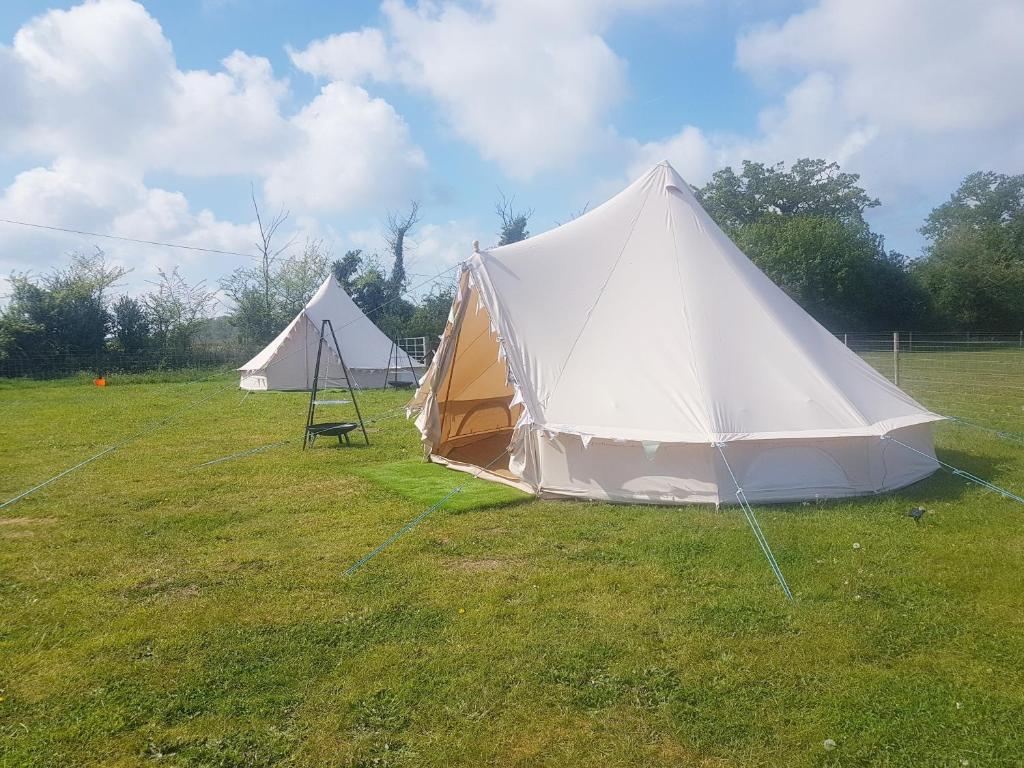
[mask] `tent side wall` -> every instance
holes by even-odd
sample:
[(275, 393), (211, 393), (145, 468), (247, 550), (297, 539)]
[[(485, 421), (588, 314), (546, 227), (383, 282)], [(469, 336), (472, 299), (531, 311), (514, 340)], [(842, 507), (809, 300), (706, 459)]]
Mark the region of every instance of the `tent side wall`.
[[(432, 460), (458, 470), (474, 473), (550, 498), (590, 498), (622, 503), (680, 504), (685, 503), (736, 504), (736, 488), (716, 446), (707, 441), (647, 443), (638, 440), (591, 438), (530, 423), (517, 400), (485, 302), (481, 301), (470, 272), (464, 272), (439, 353), (412, 405), (422, 408), (417, 422)], [(925, 457), (875, 434), (834, 437), (803, 437), (729, 440), (723, 449), (749, 501), (765, 503), (847, 497), (891, 491), (920, 480), (936, 470), (930, 422), (893, 429), (889, 434), (924, 453)]]
[[(615, 502), (666, 504), (694, 503), (737, 504), (735, 485), (716, 447), (706, 444), (665, 443), (645, 446), (641, 442), (591, 439), (587, 446), (579, 436), (531, 429), (525, 439), (536, 477), (532, 478), (540, 496), (556, 498), (592, 498)], [(895, 490), (925, 478), (936, 470), (931, 423), (924, 423), (892, 431), (891, 436), (931, 457), (927, 458), (880, 436), (770, 440), (739, 440), (727, 443), (723, 450), (749, 501), (770, 503), (867, 495)]]
[[(314, 377), (320, 330), (303, 311), (275, 341), (273, 353), (263, 360), (261, 368), (245, 369), (241, 371), (240, 388), (252, 391), (309, 391)], [(404, 352), (399, 349), (397, 366), (392, 360), (392, 368), (364, 368), (348, 366), (352, 386), (359, 389), (383, 389), (386, 380), (390, 382), (398, 381), (413, 384), (423, 372), (423, 366), (413, 363), (412, 369)], [(335, 351), (333, 340), (328, 334), (321, 358), (320, 389), (347, 388), (340, 358)], [(344, 352), (345, 341), (339, 341)]]
[(348, 368), (352, 387), (362, 389), (383, 388), (386, 380), (414, 384), (424, 371), (423, 365), (414, 361), (379, 329), (357, 306), (331, 274), (306, 305), (281, 333), (252, 359), (238, 369), (241, 373), (240, 388), (248, 390), (309, 391), (313, 380), (321, 330), (324, 320), (330, 320), (333, 333), (326, 334), (320, 373), (320, 387), (334, 389), (348, 386), (334, 342), (336, 337)]

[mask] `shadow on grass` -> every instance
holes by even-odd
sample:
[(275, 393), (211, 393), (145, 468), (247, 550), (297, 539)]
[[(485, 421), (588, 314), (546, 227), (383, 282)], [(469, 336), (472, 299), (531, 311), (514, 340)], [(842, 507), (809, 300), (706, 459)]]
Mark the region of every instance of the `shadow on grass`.
[[(416, 460), (404, 460), (387, 464), (353, 468), (352, 473), (365, 478), (401, 498), (426, 507), (437, 502), (457, 486), (464, 485), (464, 490), (444, 504), (450, 514), (523, 504), (535, 500), (533, 496), (494, 482), (470, 477), (439, 465)], [(817, 509), (840, 505), (875, 506), (881, 498), (923, 504), (960, 500), (980, 487), (940, 467), (936, 472), (924, 479), (904, 488), (877, 495), (822, 500), (812, 506)], [(937, 454), (942, 461), (976, 475), (981, 478), (999, 484), (999, 470), (1005, 467), (1005, 459), (976, 450), (940, 449)], [(754, 506), (806, 511), (802, 504), (787, 503), (776, 505), (758, 504)], [(639, 505), (651, 511), (679, 508), (674, 505)]]
[[(954, 475), (947, 467), (942, 467), (929, 477), (893, 493), (924, 501), (945, 501), (960, 500), (969, 490), (981, 488), (962, 477)], [(1005, 483), (1001, 482), (1000, 471), (1005, 469), (1007, 459), (998, 457), (973, 449), (966, 451), (955, 449), (942, 448), (937, 451), (937, 457), (947, 464), (970, 473), (986, 481), (1005, 487)], [(1008, 490), (1019, 493), (1019, 488), (1008, 487)]]
[(384, 464), (352, 469), (353, 474), (371, 481), (391, 493), (425, 508), (437, 502), (458, 486), (464, 486), (463, 491), (454, 496), (445, 503), (445, 508), (450, 514), (517, 505), (533, 501), (533, 496), (510, 487), (457, 472), (439, 465), (417, 460), (406, 460)]
[[(859, 507), (876, 506), (880, 500), (890, 500), (922, 505), (963, 500), (969, 494), (981, 490), (981, 486), (955, 475), (947, 467), (939, 467), (933, 474), (908, 486), (876, 495), (822, 499), (817, 502), (810, 502), (813, 509), (825, 509), (836, 506)], [(945, 463), (1019, 494), (1021, 488), (1001, 482), (1000, 471), (1005, 472), (1006, 459), (983, 452), (973, 448), (969, 451), (941, 448), (936, 452), (939, 459)], [(803, 504), (785, 503), (780, 505), (754, 504), (758, 508), (770, 507), (797, 511), (807, 511)], [(997, 494), (991, 492), (994, 498), (1002, 498)]]

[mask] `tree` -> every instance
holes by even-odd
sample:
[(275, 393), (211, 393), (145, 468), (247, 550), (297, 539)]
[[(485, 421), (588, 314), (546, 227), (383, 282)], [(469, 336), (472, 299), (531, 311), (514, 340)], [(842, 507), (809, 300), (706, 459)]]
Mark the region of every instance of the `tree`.
[(967, 176), (948, 201), (935, 208), (929, 215), (920, 230), (930, 241), (937, 242), (951, 235), (957, 230), (964, 227), (976, 229), (991, 225), (1003, 226), (1009, 224), (1021, 216), (1024, 209), (1024, 175), (1009, 176), (992, 172), (976, 172)]
[(284, 260), (272, 274), (272, 292), (274, 304), (272, 315), (275, 320), (275, 328), (279, 328), (282, 322), (288, 322), (303, 309), (326, 278), (330, 271), (331, 253), (322, 239), (307, 238), (301, 254)]
[(958, 227), (932, 245), (924, 258), (914, 265), (913, 273), (930, 298), (933, 311), (932, 324), (936, 327), (986, 331), (1024, 328), (1024, 231), (1024, 221), (1009, 226), (989, 225), (980, 228)]
[(715, 172), (708, 183), (695, 191), (697, 198), (716, 222), (729, 234), (769, 214), (818, 216), (835, 218), (844, 221), (862, 221), (865, 209), (880, 205), (878, 200), (869, 196), (857, 183), (860, 177), (856, 174), (842, 172), (838, 164), (819, 159), (798, 159), (787, 172), (783, 162), (771, 166), (744, 160), (741, 173), (737, 175), (730, 166)]
[(929, 240), (924, 257), (914, 265), (913, 273), (932, 300), (933, 325), (983, 331), (1024, 327), (1024, 218), (1024, 175), (1010, 176), (989, 172), (976, 172), (967, 176), (948, 201), (935, 208), (927, 218), (921, 231)]
[(406, 286), (405, 257), (406, 239), (410, 231), (420, 220), (419, 203), (415, 200), (410, 203), (409, 212), (403, 217), (394, 212), (388, 212), (385, 239), (389, 252), (393, 258), (393, 262), (391, 274), (387, 281), (387, 300), (396, 300), (404, 293)]
[(570, 213), (569, 217), (564, 221), (555, 221), (556, 225), (561, 226), (570, 222), (584, 215), (589, 210), (590, 202), (588, 201), (579, 209)]
[(533, 209), (516, 210), (514, 206), (515, 196), (508, 197), (499, 189), (499, 199), (496, 204), (495, 209), (501, 223), (498, 246), (502, 246), (521, 241), (529, 237), (528, 224), (530, 218), (533, 214)]
[(232, 302), (231, 322), (238, 328), (240, 337), (246, 342), (264, 344), (270, 341), (305, 305), (329, 273), (331, 254), (321, 239), (307, 239), (301, 254), (283, 258), (279, 248), (270, 261), (262, 256), (259, 265), (239, 268), (220, 281), (220, 287)]
[(387, 301), (388, 291), (388, 281), (383, 268), (377, 256), (371, 256), (362, 260), (358, 274), (353, 278), (351, 297), (363, 312), (367, 314), (383, 305)]
[(359, 273), (355, 276), (351, 293), (354, 303), (390, 338), (397, 338), (405, 334), (405, 325), (412, 316), (415, 309), (414, 305), (399, 295), (395, 296), (392, 292), (393, 288), (391, 281), (385, 276), (384, 268), (376, 256), (370, 256), (362, 261)]
[(59, 350), (53, 346), (59, 340), (48, 330), (53, 312), (52, 304), (45, 289), (32, 280), (30, 275), (12, 273), (9, 279), (11, 287), (10, 301), (0, 318), (0, 358), (6, 359), (23, 355), (27, 353), (53, 353)]
[(361, 267), (362, 262), (361, 249), (348, 250), (341, 259), (333, 261), (331, 265), (331, 269), (335, 277), (344, 290), (351, 295), (353, 291), (355, 278)]
[(12, 289), (10, 302), (0, 318), (0, 323), (3, 327), (4, 355), (48, 353), (80, 358), (91, 357), (103, 351), (110, 328), (111, 316), (106, 305), (106, 292), (127, 273), (126, 269), (110, 265), (101, 249), (97, 248), (91, 253), (72, 253), (67, 266), (57, 268), (37, 279), (28, 274), (13, 274), (10, 279)]
[(175, 266), (169, 273), (158, 268), (159, 280), (155, 284), (157, 289), (145, 295), (143, 301), (154, 340), (164, 349), (184, 352), (189, 350), (195, 337), (209, 316), (216, 301), (216, 293), (205, 288), (205, 280), (191, 285), (178, 272)]
[(221, 288), (234, 304), (231, 319), (239, 329), (239, 335), (245, 342), (268, 343), (280, 328), (279, 296), (275, 295), (275, 265), (283, 254), (295, 243), (294, 235), (279, 247), (276, 242), (280, 228), (288, 220), (289, 212), (282, 207), (275, 216), (265, 222), (260, 210), (253, 191), (251, 197), (259, 231), (259, 241), (255, 244), (258, 252), (258, 265), (254, 267), (241, 267), (220, 281)]
[(834, 330), (888, 330), (909, 324), (921, 310), (922, 301), (905, 270), (902, 255), (885, 252), (883, 237), (871, 232), (865, 223), (818, 215), (785, 216), (777, 213), (766, 215), (740, 229), (734, 236), (737, 245), (775, 282), (822, 324)]
[(150, 330), (145, 308), (141, 302), (124, 294), (112, 307), (113, 325), (113, 335), (117, 348), (128, 354), (136, 354), (145, 350), (149, 342)]
[(445, 329), (455, 293), (455, 284), (453, 282), (446, 284), (436, 285), (427, 296), (423, 297), (413, 313), (406, 326), (404, 336), (422, 336), (427, 338), (429, 344), (437, 339)]
[(839, 164), (804, 158), (794, 162), (788, 171), (783, 163), (773, 165), (744, 161), (740, 175), (728, 168), (717, 171), (709, 182), (694, 193), (717, 223), (762, 270), (823, 324), (835, 330), (887, 330), (913, 324), (922, 314), (927, 301), (908, 273), (906, 259), (900, 254), (886, 252), (883, 237), (872, 232), (863, 215), (866, 210), (880, 204), (858, 185), (859, 175), (841, 171)]

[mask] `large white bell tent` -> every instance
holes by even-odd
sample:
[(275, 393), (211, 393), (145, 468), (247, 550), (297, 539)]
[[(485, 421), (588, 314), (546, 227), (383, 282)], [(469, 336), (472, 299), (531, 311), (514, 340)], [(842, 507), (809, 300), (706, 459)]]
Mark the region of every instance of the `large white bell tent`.
[(424, 371), (420, 361), (411, 358), (388, 338), (358, 307), (332, 274), (322, 284), (307, 304), (284, 330), (264, 349), (239, 369), (241, 373), (240, 388), (248, 390), (308, 390), (312, 388), (320, 337), (324, 320), (329, 320), (320, 365), (319, 388), (344, 388), (348, 385), (335, 342), (336, 338), (353, 387), (366, 389), (383, 387), (396, 381), (413, 384)]
[(808, 315), (742, 254), (707, 214), (675, 170), (663, 162), (606, 203), (571, 222), (525, 241), (474, 253), (464, 265), (452, 311), (438, 351), (411, 404), (430, 459), (544, 496), (669, 504), (694, 502), (737, 503), (739, 490), (750, 501), (775, 502), (879, 493), (908, 485), (936, 471), (931, 424), (940, 419), (888, 381)]

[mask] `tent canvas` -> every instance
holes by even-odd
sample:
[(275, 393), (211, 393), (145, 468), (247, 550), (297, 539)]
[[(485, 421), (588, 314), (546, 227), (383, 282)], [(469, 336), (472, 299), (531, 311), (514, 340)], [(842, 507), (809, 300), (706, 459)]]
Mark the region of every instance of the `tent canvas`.
[[(605, 204), (565, 225), (525, 241), (474, 253), (465, 263), (449, 319), (438, 350), (412, 402), (423, 441), (431, 459), (545, 496), (655, 503), (735, 503), (738, 483), (751, 501), (785, 501), (877, 493), (913, 483), (936, 470), (931, 427), (939, 418), (892, 384), (816, 322), (744, 256), (701, 207), (688, 186), (668, 163), (661, 163)], [(919, 450), (920, 454), (881, 438), (888, 434)]]
[[(352, 386), (365, 389), (383, 387), (389, 367), (392, 371), (387, 380), (414, 383), (423, 372), (422, 362), (412, 358), (399, 348), (362, 312), (332, 274), (322, 284), (307, 304), (283, 331), (259, 353), (239, 369), (241, 373), (240, 388), (248, 390), (309, 390), (312, 386), (322, 321), (330, 320), (352, 381)], [(328, 329), (321, 365), (320, 388), (342, 388), (347, 386), (339, 355)]]

